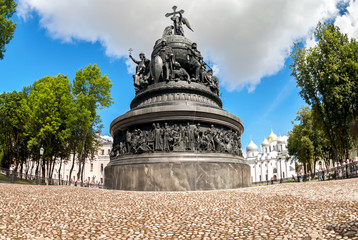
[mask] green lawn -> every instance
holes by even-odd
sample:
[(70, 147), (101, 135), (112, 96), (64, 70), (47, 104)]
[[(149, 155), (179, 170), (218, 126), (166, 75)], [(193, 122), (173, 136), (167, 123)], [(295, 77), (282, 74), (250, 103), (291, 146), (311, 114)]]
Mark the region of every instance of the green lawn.
[[(21, 179), (17, 178), (15, 181), (15, 184), (36, 184), (33, 181)], [(0, 183), (10, 183), (10, 177), (7, 176), (1, 173), (0, 174)]]

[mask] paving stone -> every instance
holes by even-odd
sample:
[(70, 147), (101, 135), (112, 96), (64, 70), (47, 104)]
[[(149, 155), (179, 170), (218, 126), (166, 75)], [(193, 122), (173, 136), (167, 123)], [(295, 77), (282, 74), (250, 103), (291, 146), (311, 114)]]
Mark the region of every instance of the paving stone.
[(334, 181), (282, 184), (231, 190), (196, 192), (133, 192), (95, 189), (64, 186), (41, 186), (0, 184), (0, 239), (159, 239), (298, 239), (339, 239), (358, 238), (358, 178)]

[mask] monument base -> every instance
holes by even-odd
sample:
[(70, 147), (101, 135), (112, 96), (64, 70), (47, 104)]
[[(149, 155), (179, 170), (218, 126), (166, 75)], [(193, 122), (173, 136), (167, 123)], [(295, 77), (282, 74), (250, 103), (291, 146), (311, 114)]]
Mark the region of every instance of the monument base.
[(122, 157), (111, 161), (109, 165), (105, 168), (105, 180), (104, 187), (108, 189), (113, 189), (135, 191), (191, 191), (206, 190), (229, 189), (247, 187), (251, 186), (250, 167), (239, 157), (229, 154), (211, 154), (207, 153), (203, 154), (185, 153), (178, 154), (172, 153), (154, 153), (152, 154), (144, 154), (141, 156), (136, 156)]

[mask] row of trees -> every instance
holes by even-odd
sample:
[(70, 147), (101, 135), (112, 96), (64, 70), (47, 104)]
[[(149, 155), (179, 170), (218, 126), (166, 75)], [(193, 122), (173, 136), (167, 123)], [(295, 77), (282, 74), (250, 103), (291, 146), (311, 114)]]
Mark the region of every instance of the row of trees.
[[(21, 172), (28, 161), (34, 161), (36, 176), (41, 169), (42, 177), (52, 179), (55, 164), (59, 163), (61, 168), (63, 161), (67, 161), (72, 153), (72, 166), (70, 172), (70, 179), (76, 161), (79, 169), (77, 178), (83, 180), (83, 171), (86, 157), (92, 159), (100, 144), (98, 138), (102, 127), (100, 118), (97, 110), (111, 106), (113, 102), (110, 94), (112, 85), (111, 81), (106, 75), (102, 75), (100, 69), (95, 65), (90, 65), (77, 71), (71, 84), (67, 76), (60, 74), (56, 76), (47, 76), (35, 82), (30, 87), (24, 87), (22, 91), (0, 94), (0, 154), (1, 166), (7, 168), (14, 162)], [(43, 149), (43, 157), (40, 156), (40, 149)]]
[(351, 130), (357, 120), (358, 86), (358, 42), (354, 39), (349, 39), (347, 35), (340, 32), (339, 28), (331, 23), (319, 23), (314, 33), (317, 43), (314, 47), (307, 48), (303, 47), (302, 43), (296, 43), (292, 55), (293, 62), (291, 66), (292, 74), (296, 79), (297, 85), (300, 89), (300, 95), (310, 107), (303, 107), (299, 110), (296, 120), (298, 124), (294, 125), (293, 130), (289, 133), (288, 146), (289, 154), (297, 156), (298, 159), (313, 171), (315, 163), (318, 159), (324, 159), (327, 165), (330, 158), (333, 162), (342, 162), (349, 158), (349, 151), (357, 146), (357, 139), (354, 135)]

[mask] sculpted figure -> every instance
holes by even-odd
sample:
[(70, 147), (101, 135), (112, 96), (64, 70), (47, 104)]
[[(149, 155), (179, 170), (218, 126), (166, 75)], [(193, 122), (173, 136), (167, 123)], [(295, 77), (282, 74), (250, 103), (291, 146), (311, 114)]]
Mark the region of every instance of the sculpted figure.
[[(171, 19), (173, 22), (174, 34), (184, 36), (184, 31), (182, 25), (183, 24), (187, 26), (191, 31), (193, 31), (190, 25), (188, 20), (181, 15), (184, 13), (184, 10), (176, 11), (177, 7), (175, 6), (174, 6), (172, 7), (173, 11), (172, 13), (167, 13), (165, 16), (167, 17), (172, 16)], [(179, 15), (179, 16), (177, 15), (178, 13)]]
[(163, 131), (163, 150), (165, 151), (169, 151), (170, 149), (170, 129), (167, 123), (165, 123)]
[(170, 81), (172, 76), (171, 76), (173, 68), (174, 54), (172, 48), (169, 46), (167, 46), (167, 43), (164, 39), (161, 43), (161, 48), (159, 52), (159, 55), (162, 61), (163, 66), (162, 67), (162, 73), (161, 73), (163, 80), (169, 81), (169, 79)]
[(178, 128), (177, 124), (174, 124), (172, 131), (172, 137), (173, 139), (172, 148), (175, 152), (177, 150), (179, 145), (180, 137), (179, 126)]
[(201, 134), (200, 123), (196, 123), (198, 124), (194, 125), (194, 130), (193, 128), (194, 133), (195, 143), (195, 149), (198, 150), (199, 150), (200, 144)]
[(204, 130), (202, 137), (200, 141), (200, 151), (212, 151), (212, 141), (210, 136), (209, 136), (210, 134), (208, 130), (206, 130), (205, 132)]
[(224, 152), (225, 150), (225, 144), (223, 142), (223, 137), (222, 133), (217, 133), (214, 137), (214, 142), (216, 146), (215, 149), (218, 152)]
[(126, 139), (127, 151), (129, 154), (132, 150), (132, 143), (131, 145), (132, 139), (132, 134), (128, 129), (126, 132)]
[(137, 142), (138, 140), (137, 149), (136, 151), (139, 152), (146, 152), (150, 151), (150, 149), (148, 145), (146, 134), (146, 132), (144, 131), (138, 130), (138, 135)]
[[(110, 157), (112, 158), (117, 156), (119, 148), (120, 148), (120, 145), (116, 145), (114, 146), (113, 146), (110, 153)], [(121, 141), (120, 144), (122, 143)]]
[(179, 16), (175, 15), (171, 17), (171, 19), (173, 22), (174, 29), (174, 33), (175, 35), (179, 35), (184, 36), (184, 30), (182, 26), (182, 24), (186, 25), (191, 31), (193, 31), (190, 25), (188, 20), (187, 19), (183, 17), (181, 12), (179, 12)]
[(189, 125), (191, 124), (187, 123), (187, 127), (188, 141), (187, 146), (188, 150), (195, 150), (196, 141), (195, 140), (195, 136), (194, 129)]
[(187, 51), (187, 59), (190, 65), (190, 66), (194, 71), (194, 79), (192, 80), (200, 81), (199, 76), (200, 78), (200, 73), (202, 65), (202, 62), (203, 58), (200, 52), (200, 51), (197, 50), (197, 44), (193, 42), (191, 48), (188, 48)]
[(172, 30), (175, 28), (172, 26), (167, 26), (164, 30), (162, 36), (163, 39), (166, 35), (167, 36), (172, 35)]
[(155, 150), (157, 151), (161, 151), (163, 150), (162, 141), (163, 143), (162, 136), (162, 128), (161, 130), (160, 125), (158, 122), (154, 131), (154, 136)]
[(176, 150), (181, 151), (185, 151), (186, 145), (186, 139), (185, 128), (183, 126), (179, 126), (179, 140), (178, 149)]
[(205, 85), (209, 86), (212, 92), (218, 95), (219, 93), (219, 81), (217, 77), (215, 76), (213, 76), (213, 71), (210, 67), (208, 70), (209, 71), (202, 71), (202, 80)]
[(140, 131), (139, 129), (135, 129), (133, 134), (132, 137), (131, 146), (134, 153), (137, 153), (138, 146), (139, 140), (139, 131)]
[(126, 154), (127, 152), (127, 150), (125, 144), (122, 142), (120, 142), (119, 148), (120, 154)]
[(140, 60), (137, 60), (131, 56), (131, 53), (129, 56), (132, 60), (134, 62), (137, 64), (136, 70), (136, 74), (134, 76), (133, 74), (134, 84), (137, 93), (140, 89), (146, 88), (149, 83), (150, 75), (150, 60), (146, 58), (144, 53), (141, 53), (139, 54)]
[(189, 75), (185, 69), (181, 67), (180, 63), (176, 62), (172, 65), (174, 65), (173, 74), (172, 74), (175, 81), (182, 80), (186, 80), (189, 84), (191, 81), (190, 77)]
[(154, 133), (155, 127), (156, 129), (155, 123), (153, 123), (151, 132), (150, 130), (146, 131), (146, 133), (145, 137), (149, 150), (150, 151), (154, 152), (155, 148), (155, 142)]

